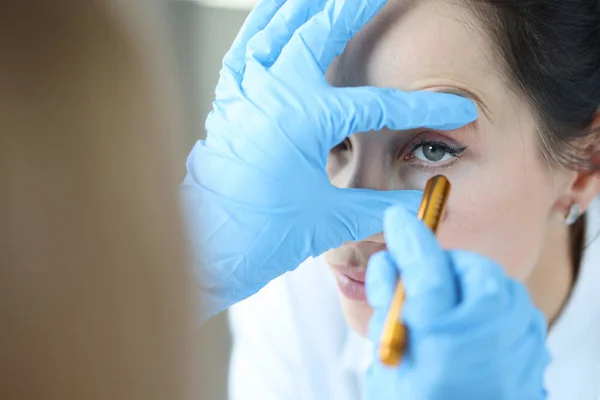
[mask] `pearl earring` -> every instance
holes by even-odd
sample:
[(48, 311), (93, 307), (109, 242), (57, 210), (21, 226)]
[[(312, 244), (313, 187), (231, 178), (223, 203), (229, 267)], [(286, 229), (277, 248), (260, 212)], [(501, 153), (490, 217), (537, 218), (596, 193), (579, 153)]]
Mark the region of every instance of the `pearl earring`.
[(575, 203), (576, 204), (571, 205), (569, 212), (565, 220), (565, 224), (568, 225), (572, 225), (578, 220), (582, 213), (581, 211), (581, 207), (579, 204)]

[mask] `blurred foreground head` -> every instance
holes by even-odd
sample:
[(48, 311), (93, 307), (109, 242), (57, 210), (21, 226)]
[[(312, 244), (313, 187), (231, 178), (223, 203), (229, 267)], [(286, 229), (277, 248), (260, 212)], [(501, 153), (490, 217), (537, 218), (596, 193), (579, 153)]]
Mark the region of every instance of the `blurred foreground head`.
[(162, 6), (151, 1), (31, 0), (4, 3), (0, 11), (0, 396), (4, 400), (182, 399), (186, 393), (186, 367), (192, 311), (183, 240), (176, 200), (177, 171), (174, 165), (181, 130), (175, 110), (179, 109), (165, 46)]

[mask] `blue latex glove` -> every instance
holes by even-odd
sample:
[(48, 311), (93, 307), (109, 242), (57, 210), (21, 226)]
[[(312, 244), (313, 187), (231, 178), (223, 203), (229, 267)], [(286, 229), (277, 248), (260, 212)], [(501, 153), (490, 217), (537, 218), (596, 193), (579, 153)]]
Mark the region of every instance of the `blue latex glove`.
[(392, 204), (400, 204), (416, 212), (421, 193), (404, 191), (341, 190), (331, 185), (325, 170), (329, 150), (353, 133), (387, 128), (401, 130), (425, 126), (442, 129), (455, 129), (476, 119), (476, 107), (467, 99), (440, 93), (404, 93), (396, 90), (369, 87), (351, 88), (332, 88), (323, 75), (334, 58), (342, 52), (347, 42), (384, 4), (385, 0), (293, 0), (263, 0), (252, 12), (224, 60), (213, 109), (206, 122), (207, 140), (198, 142), (188, 159), (188, 174), (181, 188), (194, 255), (193, 263), (199, 279), (203, 316), (208, 317), (253, 294), (274, 278), (293, 269), (310, 256), (316, 256), (347, 241), (361, 239), (382, 231), (383, 210)]
[(414, 216), (396, 207), (386, 211), (384, 230), (388, 251), (376, 254), (371, 258), (367, 272), (366, 288), (369, 301), (375, 311), (370, 328), (371, 339), (378, 344), (384, 321), (400, 274), (404, 283), (407, 296), (402, 317), (409, 330), (409, 341), (407, 351), (399, 368), (388, 368), (376, 361), (367, 373), (366, 400), (392, 399), (431, 400), (531, 400), (544, 399), (543, 375), (549, 359), (545, 344), (546, 324), (544, 317), (533, 305), (527, 290), (522, 284), (506, 276), (502, 268), (484, 257), (468, 252), (442, 250), (432, 232)]

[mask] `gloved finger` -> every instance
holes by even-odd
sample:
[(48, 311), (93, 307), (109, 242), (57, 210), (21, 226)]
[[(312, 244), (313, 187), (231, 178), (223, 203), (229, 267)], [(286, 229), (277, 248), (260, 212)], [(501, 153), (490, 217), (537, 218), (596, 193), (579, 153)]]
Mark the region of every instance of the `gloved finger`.
[(453, 251), (449, 253), (458, 278), (460, 289), (460, 304), (458, 308), (464, 311), (464, 316), (470, 323), (477, 324), (505, 313), (510, 301), (509, 281), (501, 267), (494, 262), (484, 257), (474, 253), (463, 251)]
[(374, 254), (370, 257), (367, 269), (365, 286), (368, 302), (375, 309), (380, 309), (385, 311), (391, 304), (398, 281), (399, 276), (397, 267), (390, 253), (385, 251)]
[(454, 130), (472, 122), (477, 118), (477, 108), (471, 100), (451, 94), (421, 91), (407, 93), (395, 89), (368, 87), (356, 88), (334, 88), (334, 99), (328, 103), (334, 117), (333, 121), (338, 124), (326, 133), (330, 136), (322, 138), (330, 149), (341, 142), (350, 134), (358, 132), (377, 131), (386, 128), (393, 130), (407, 130), (422, 127), (443, 130)]
[(392, 255), (399, 269), (406, 292), (407, 299), (404, 310), (404, 319), (409, 327), (420, 327), (429, 325), (437, 318), (450, 311), (458, 304), (458, 287), (449, 255), (439, 245), (432, 231), (413, 215), (400, 207), (393, 207), (386, 211), (384, 223), (384, 232), (388, 250)]
[(307, 61), (315, 61), (323, 75), (335, 57), (341, 54), (347, 43), (352, 37), (358, 31), (381, 10), (388, 0), (329, 0), (322, 11), (317, 14), (295, 32), (282, 54), (297, 55), (303, 55)]
[(376, 344), (380, 342), (380, 340), (387, 317), (387, 309), (375, 309), (373, 314), (369, 322), (368, 331), (368, 336), (371, 341)]
[(277, 12), (266, 27), (255, 35), (248, 43), (248, 57), (255, 60), (262, 65), (268, 67), (273, 64), (280, 54), (282, 49), (289, 41), (295, 31), (318, 12), (322, 10), (327, 0), (292, 0), (286, 2)]
[(404, 207), (411, 213), (416, 215), (418, 211), (423, 192), (407, 190), (381, 191), (362, 189), (342, 189), (331, 186), (329, 188), (333, 192), (326, 197), (331, 199), (325, 207), (322, 216), (315, 215), (318, 219), (314, 230), (311, 255), (318, 256), (333, 248), (337, 248), (350, 241), (360, 241), (383, 231), (384, 211), (392, 205), (400, 205)]
[(511, 295), (509, 303), (509, 311), (502, 316), (498, 316), (503, 320), (503, 325), (512, 327), (504, 332), (503, 339), (508, 343), (513, 343), (519, 340), (531, 326), (532, 321), (536, 322), (534, 325), (537, 329), (536, 334), (544, 340), (546, 335), (545, 322), (545, 318), (539, 310), (534, 305), (528, 290), (524, 284), (511, 278), (508, 282)]
[[(444, 318), (437, 321), (430, 330), (434, 332), (453, 332), (461, 334), (445, 345), (439, 339), (437, 344), (443, 348), (451, 349), (451, 354), (465, 354), (470, 351), (474, 356), (470, 357), (469, 362), (474, 363), (478, 362), (483, 363), (487, 360), (494, 359), (500, 354), (509, 354), (524, 338), (531, 335), (532, 320), (537, 328), (537, 340), (545, 341), (545, 331), (539, 330), (540, 322), (539, 317), (540, 313), (533, 307), (526, 289), (522, 284), (513, 280), (507, 280), (509, 303), (506, 309), (495, 313), (491, 309), (487, 318), (472, 319), (473, 313), (459, 306), (450, 318)], [(432, 352), (440, 353), (440, 348), (434, 348)]]
[(422, 196), (422, 191), (397, 190), (393, 191), (380, 191), (364, 189), (341, 189), (332, 187), (335, 193), (332, 197), (335, 201), (331, 206), (335, 215), (335, 219), (330, 221), (331, 225), (324, 240), (323, 246), (327, 247), (323, 251), (338, 247), (349, 241), (358, 241), (383, 231), (384, 211), (392, 205), (401, 205), (415, 216), (418, 211)]
[(378, 362), (374, 362), (368, 369), (365, 378), (365, 388), (363, 400), (386, 400), (413, 399), (417, 398), (410, 390), (409, 382), (403, 363), (399, 369), (387, 367)]
[[(537, 377), (542, 377), (542, 382), (538, 381), (539, 383), (537, 388), (532, 388), (535, 394), (527, 398), (538, 399), (547, 399), (547, 393), (543, 381), (546, 370), (552, 361), (552, 357), (546, 344), (547, 342), (547, 329), (546, 321), (543, 315), (539, 312), (538, 317), (533, 323), (532, 329), (533, 333), (531, 340), (537, 344), (536, 349), (530, 357), (530, 366), (524, 366), (522, 377), (528, 372)], [(544, 328), (542, 336), (538, 336), (537, 341), (534, 335), (539, 334), (540, 322), (541, 321)], [(520, 382), (520, 384), (526, 383), (525, 379)]]
[(526, 388), (531, 392), (527, 393), (522, 391), (524, 398), (531, 399), (545, 399), (544, 380), (545, 369), (549, 364), (551, 359), (546, 344), (545, 338), (540, 339), (536, 335), (536, 321), (532, 320), (527, 334), (523, 335), (518, 342), (516, 342), (512, 348), (508, 349), (504, 354), (508, 362), (506, 367), (517, 369), (511, 375), (512, 379), (511, 386), (515, 387)]
[(235, 39), (230, 49), (223, 58), (223, 67), (227, 69), (239, 79), (239, 75), (243, 74), (246, 56), (248, 42), (258, 33), (266, 27), (280, 8), (287, 0), (261, 0), (253, 9), (245, 21), (241, 29)]

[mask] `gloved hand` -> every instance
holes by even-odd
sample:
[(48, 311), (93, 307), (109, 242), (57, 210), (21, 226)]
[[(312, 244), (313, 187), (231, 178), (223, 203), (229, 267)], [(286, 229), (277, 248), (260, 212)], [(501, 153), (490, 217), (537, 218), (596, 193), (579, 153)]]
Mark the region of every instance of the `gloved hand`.
[(402, 278), (407, 296), (402, 317), (409, 331), (407, 350), (399, 368), (384, 367), (377, 359), (367, 373), (366, 396), (367, 400), (400, 399), (423, 400), (544, 400), (543, 375), (549, 359), (545, 344), (546, 324), (544, 317), (533, 305), (526, 288), (520, 283), (506, 276), (502, 268), (484, 257), (463, 251), (445, 251), (440, 248), (432, 232), (414, 216), (396, 206), (385, 213), (384, 230), (388, 251), (376, 254), (371, 258), (367, 272), (366, 286), (368, 299), (375, 311), (370, 328), (370, 337), (377, 345), (398, 277)]
[(224, 60), (213, 109), (206, 122), (207, 140), (198, 142), (188, 159), (188, 174), (182, 186), (186, 221), (189, 225), (194, 267), (198, 274), (204, 318), (214, 314), (256, 292), (272, 279), (295, 268), (308, 257), (318, 255), (347, 241), (365, 238), (382, 230), (383, 210), (392, 204), (401, 204), (415, 212), (421, 195), (416, 192), (382, 192), (363, 190), (340, 190), (330, 184), (325, 168), (329, 150), (353, 133), (387, 128), (401, 130), (424, 126), (441, 129), (455, 129), (476, 119), (476, 108), (469, 100), (445, 94), (429, 93), (405, 93), (395, 90), (369, 87), (353, 88), (333, 88), (326, 81), (324, 73), (334, 58), (342, 52), (347, 42), (384, 4), (385, 0), (262, 0), (251, 14)]

